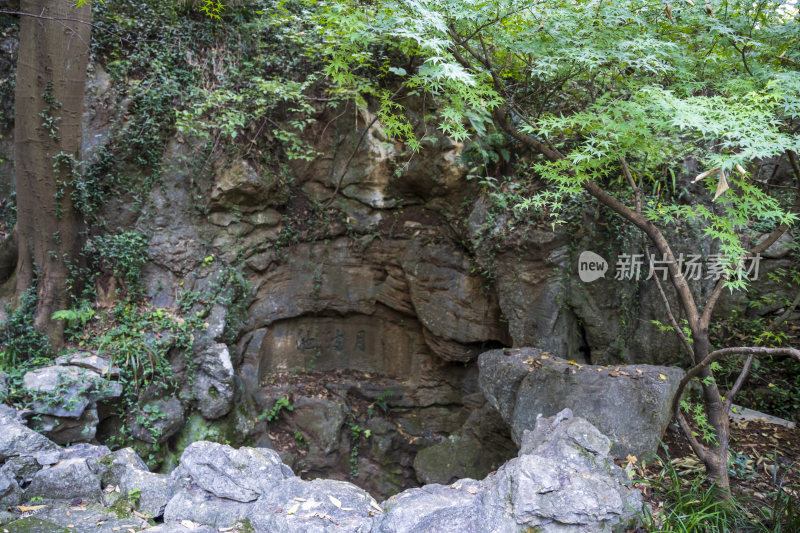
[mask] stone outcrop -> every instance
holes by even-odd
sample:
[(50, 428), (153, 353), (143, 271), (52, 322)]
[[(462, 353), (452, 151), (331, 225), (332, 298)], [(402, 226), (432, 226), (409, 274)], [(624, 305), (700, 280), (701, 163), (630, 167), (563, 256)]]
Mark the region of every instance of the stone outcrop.
[(484, 406), (471, 412), (469, 417), (460, 428), (438, 443), (421, 450), (415, 456), (413, 465), (417, 479), (424, 484), (449, 484), (460, 478), (475, 478), (482, 477), (488, 472), (495, 470), (518, 452), (511, 440), (507, 426), (497, 411), (486, 403)]
[[(306, 482), (295, 476), (274, 450), (244, 447), (237, 449), (219, 443), (196, 442), (184, 449), (179, 466), (168, 476), (148, 472), (140, 458), (129, 448), (110, 453), (107, 448), (84, 444), (63, 450), (47, 440), (41, 441), (37, 457), (43, 464), (28, 483), (4, 466), (0, 470), (0, 501), (11, 506), (33, 496), (42, 504), (26, 509), (24, 518), (12, 513), (2, 517), (8, 530), (102, 532), (132, 529), (157, 532), (218, 531), (285, 533), (348, 531), (362, 533), (432, 531), (446, 530), (454, 533), (480, 531), (522, 532), (527, 531), (591, 533), (597, 531), (621, 532), (636, 525), (642, 502), (639, 492), (626, 485), (626, 476), (609, 455), (611, 444), (593, 425), (565, 410), (550, 418), (539, 417), (533, 430), (523, 432), (520, 454), (482, 480), (460, 479), (448, 485), (433, 484), (404, 491), (379, 504), (369, 493), (347, 482), (321, 479)], [(17, 420), (0, 416), (0, 433), (19, 430)], [(148, 519), (163, 517), (163, 523), (149, 528)]]
[(490, 403), (509, 425), (515, 442), (522, 443), (524, 430), (533, 428), (540, 416), (551, 416), (566, 408), (589, 421), (612, 439), (612, 453), (619, 457), (652, 455), (657, 451), (659, 441), (672, 417), (671, 402), (684, 371), (678, 368), (643, 365), (600, 366), (582, 364), (561, 359), (541, 350), (524, 348), (488, 351), (482, 354), (479, 359), (481, 389)]
[(601, 531), (624, 532), (635, 525), (642, 503), (639, 493), (626, 487), (626, 476), (614, 463), (609, 454), (610, 441), (585, 420), (573, 417), (568, 409), (549, 419), (540, 418), (533, 431), (526, 431), (519, 457), (510, 461), (482, 481), (463, 479), (449, 485), (430, 485), (405, 491), (384, 502), (386, 513), (378, 532), (450, 531), (495, 531), (592, 532)]
[[(94, 439), (99, 419), (97, 408), (97, 402), (119, 397), (123, 391), (120, 383), (105, 378), (109, 376), (109, 361), (93, 354), (84, 354), (78, 353), (60, 358), (60, 364), (44, 367), (27, 372), (23, 378), (24, 385), (34, 399), (33, 412), (38, 415), (33, 423), (33, 427), (57, 443), (62, 444), (81, 442), (88, 442)], [(100, 374), (104, 369), (106, 374)]]

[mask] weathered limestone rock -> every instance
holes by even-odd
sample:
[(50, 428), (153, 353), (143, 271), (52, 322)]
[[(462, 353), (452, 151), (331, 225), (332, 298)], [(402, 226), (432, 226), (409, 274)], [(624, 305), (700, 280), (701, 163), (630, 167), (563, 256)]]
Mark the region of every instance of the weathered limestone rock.
[(521, 442), (523, 431), (534, 427), (538, 416), (551, 416), (565, 408), (588, 420), (613, 440), (612, 454), (623, 457), (629, 454), (640, 456), (656, 453), (659, 441), (671, 418), (671, 400), (684, 373), (680, 368), (637, 365), (605, 367), (572, 363), (535, 349), (524, 348), (512, 350), (494, 350), (480, 354), (479, 363), (481, 388), (490, 404), (497, 409), (511, 428), (514, 441)]
[(229, 528), (246, 521), (253, 503), (243, 503), (239, 501), (218, 497), (199, 488), (185, 488), (180, 490), (171, 498), (164, 511), (164, 520), (169, 524), (180, 524), (185, 521), (214, 527), (215, 532), (220, 528)]
[(104, 492), (103, 499), (107, 506), (114, 506), (120, 498), (128, 499), (134, 509), (143, 514), (153, 518), (159, 517), (164, 513), (164, 509), (179, 487), (176, 481), (168, 475), (152, 473), (148, 471), (146, 465), (130, 447), (112, 453), (101, 459), (98, 465), (98, 473)]
[(293, 475), (292, 471), (281, 462), (277, 452), (268, 449), (243, 447), (236, 450), (227, 445), (205, 442), (196, 442), (186, 448), (181, 458), (181, 465), (176, 475), (180, 477), (190, 477), (193, 484), (218, 497), (243, 502), (255, 501), (259, 495), (277, 482)]
[(277, 205), (284, 199), (276, 193), (280, 182), (278, 177), (268, 170), (259, 173), (247, 160), (239, 159), (217, 173), (210, 196), (209, 207), (216, 209), (230, 208), (235, 206), (243, 210), (254, 210), (262, 208), (267, 205)]
[[(273, 450), (239, 448), (208, 442), (193, 442), (183, 453), (181, 465), (169, 476), (149, 473), (141, 459), (129, 448), (109, 453), (106, 447), (83, 444), (70, 448), (38, 451), (37, 461), (45, 466), (35, 473), (29, 486), (21, 492), (8, 460), (0, 471), (0, 504), (11, 505), (38, 496), (49, 502), (33, 516), (10, 523), (10, 532), (26, 527), (44, 531), (70, 530), (108, 532), (128, 529), (149, 529), (140, 516), (164, 516), (165, 523), (152, 529), (157, 532), (207, 531), (211, 528), (254, 533), (356, 532), (483, 531), (509, 532), (538, 531), (557, 533), (621, 532), (635, 526), (642, 503), (639, 493), (625, 486), (625, 475), (608, 454), (612, 443), (585, 419), (573, 417), (568, 409), (551, 418), (539, 417), (533, 431), (524, 431), (519, 454), (483, 480), (461, 479), (449, 485), (430, 485), (405, 491), (379, 505), (367, 492), (343, 481), (325, 480), (304, 481), (296, 477)], [(477, 417), (461, 429), (488, 430), (486, 416)], [(17, 422), (10, 417), (0, 418), (3, 430)], [(78, 503), (82, 509), (66, 513)]]
[(137, 413), (132, 413), (128, 419), (132, 435), (137, 439), (147, 442), (154, 442), (163, 443), (182, 429), (184, 422), (184, 410), (180, 401), (175, 397), (152, 400), (139, 405)]
[(54, 499), (63, 499), (84, 498), (97, 501), (101, 496), (100, 480), (91, 471), (86, 459), (76, 458), (78, 459), (65, 459), (53, 465), (41, 469), (35, 474), (31, 483), (24, 491), (24, 498), (29, 499), (35, 497)]
[[(390, 188), (394, 177), (394, 169), (398, 152), (393, 143), (387, 141), (379, 122), (373, 122), (374, 117), (368, 110), (363, 110), (361, 119), (364, 124), (372, 124), (361, 140), (358, 148), (351, 162), (346, 167), (344, 160), (336, 161), (332, 172), (322, 176), (330, 176), (332, 181), (337, 181), (336, 176), (341, 176), (341, 194), (348, 198), (354, 199), (370, 207), (380, 209), (393, 207), (397, 202)], [(325, 185), (336, 186), (335, 182), (330, 182)]]
[(74, 510), (74, 505), (70, 502), (49, 502), (45, 507), (37, 511), (31, 516), (10, 523), (5, 526), (10, 532), (61, 533), (77, 532), (110, 533), (124, 532), (130, 530), (139, 531), (148, 526), (146, 521), (136, 515), (124, 516), (118, 516), (112, 511), (95, 502), (88, 502), (88, 505), (82, 505), (79, 511)]
[(42, 435), (28, 428), (16, 419), (11, 417), (3, 413), (0, 417), (0, 427), (3, 429), (0, 432), (0, 461), (4, 462), (13, 457), (18, 456), (34, 456), (37, 452), (48, 451), (54, 451), (58, 450), (57, 445)]
[[(148, 533), (219, 533), (219, 529), (215, 527), (202, 525), (198, 523), (187, 520), (183, 520), (180, 522), (169, 522), (147, 529)], [(232, 530), (236, 533), (244, 533), (245, 527)]]
[(640, 494), (624, 485), (625, 475), (609, 455), (610, 441), (591, 425), (566, 410), (551, 419), (541, 418), (533, 432), (526, 431), (519, 457), (510, 461), (481, 481), (462, 479), (449, 486), (431, 485), (402, 492), (383, 503), (386, 514), (377, 530), (382, 532), (447, 531), (466, 532), (478, 531), (521, 532), (526, 531), (592, 533), (599, 531), (625, 532), (637, 523), (642, 503)]
[(31, 420), (31, 425), (33, 429), (45, 435), (57, 444), (64, 445), (71, 443), (90, 442), (95, 438), (97, 426), (99, 421), (97, 409), (92, 402), (89, 407), (85, 408), (82, 414), (77, 418), (71, 418), (46, 415), (42, 415), (36, 419)]
[(208, 419), (215, 419), (225, 415), (230, 411), (234, 395), (234, 385), (233, 381), (234, 375), (228, 347), (222, 343), (210, 343), (196, 349), (194, 359), (198, 366), (197, 372), (194, 378), (192, 389), (197, 401), (198, 408), (203, 416)]
[(124, 477), (126, 472), (131, 469), (147, 471), (147, 467), (143, 460), (138, 456), (132, 448), (124, 448), (111, 453), (104, 457), (99, 462), (99, 468), (98, 475), (101, 481), (103, 487), (114, 484)]
[(323, 480), (303, 481), (298, 478), (290, 478), (279, 483), (259, 498), (251, 508), (249, 517), (256, 531), (278, 533), (303, 533), (311, 531), (322, 533), (342, 531), (366, 533), (371, 531), (378, 520), (376, 516), (377, 504), (369, 494), (349, 483), (331, 480)]
[[(466, 344), (491, 340), (498, 341), (507, 341), (507, 335), (498, 320), (499, 308), (493, 295), (485, 289), (485, 282), (480, 276), (470, 274), (472, 265), (467, 257), (456, 249), (445, 246), (411, 246), (403, 260), (403, 268), (408, 284), (413, 305), (419, 319), (428, 331), (440, 338)], [(464, 358), (477, 355), (470, 353), (455, 360), (469, 360)]]
[(18, 505), (22, 500), (22, 490), (16, 480), (5, 471), (0, 470), (0, 509), (5, 510), (6, 508)]
[(330, 454), (339, 448), (342, 427), (345, 421), (345, 413), (341, 405), (335, 402), (319, 398), (299, 397), (293, 404), (294, 409), (290, 417), (291, 423), (309, 437), (310, 445), (318, 449), (321, 454)]
[(610, 441), (586, 420), (572, 417), (570, 411), (566, 410), (549, 419), (541, 419), (534, 430), (524, 435), (519, 458), (509, 462), (486, 480), (496, 503), (511, 502), (507, 510), (518, 524), (547, 531), (573, 531), (592, 532), (601, 530), (626, 531), (638, 522), (637, 513), (641, 508), (642, 502), (639, 492), (624, 485), (627, 479), (623, 471), (615, 465), (609, 455)]
[[(52, 459), (40, 462), (34, 456), (17, 456), (7, 459), (0, 469), (4, 474), (16, 480), (22, 484), (29, 484), (37, 472), (44, 466), (50, 463)], [(50, 452), (40, 452), (41, 455), (49, 455)]]
[(110, 377), (115, 378), (119, 376), (119, 367), (115, 365), (110, 367), (110, 358), (106, 355), (93, 352), (75, 352), (55, 359), (57, 364), (84, 368), (95, 372), (103, 377)]
[(516, 455), (516, 447), (510, 438), (507, 427), (499, 413), (487, 404), (480, 409), (474, 410), (461, 428), (436, 445), (423, 449), (416, 454), (413, 465), (418, 480), (426, 484), (438, 483), (449, 484), (460, 478), (482, 478)]
[(100, 400), (119, 397), (121, 393), (121, 387), (119, 383), (107, 381), (95, 372), (84, 368), (69, 366), (55, 365), (34, 370), (26, 373), (23, 378), (24, 385), (37, 399), (34, 403), (34, 409), (37, 413), (61, 417), (79, 418), (90, 403)]
[(191, 147), (172, 138), (167, 144), (162, 163), (162, 182), (159, 187), (153, 187), (150, 198), (153, 209), (147, 221), (150, 238), (148, 252), (153, 265), (144, 271), (143, 282), (148, 288), (148, 295), (153, 296), (161, 292), (157, 288), (159, 281), (173, 282), (161, 289), (166, 292), (175, 292), (171, 285), (178, 283), (172, 275), (189, 273), (204, 257), (200, 251), (201, 238), (188, 213), (190, 206), (194, 205), (194, 199), (189, 187), (193, 174), (193, 166), (187, 163), (192, 160), (193, 154)]
[(464, 532), (495, 531), (504, 532), (516, 529), (492, 529), (496, 524), (492, 521), (492, 517), (481, 504), (484, 483), (470, 479), (462, 479), (448, 486), (434, 484), (406, 490), (382, 503), (386, 513), (377, 529), (378, 533), (414, 533), (420, 531), (441, 531)]

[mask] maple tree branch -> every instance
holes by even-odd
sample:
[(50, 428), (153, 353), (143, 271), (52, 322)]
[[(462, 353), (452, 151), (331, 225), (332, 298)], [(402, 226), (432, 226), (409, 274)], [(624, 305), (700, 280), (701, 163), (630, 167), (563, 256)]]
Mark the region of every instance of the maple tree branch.
[(743, 367), (733, 387), (726, 395), (724, 406), (725, 411), (728, 412), (733, 404), (733, 399), (740, 390), (750, 372), (751, 366), (754, 359), (754, 354), (750, 354)]
[(705, 463), (708, 457), (708, 451), (696, 438), (692, 432), (691, 428), (679, 408), (675, 412), (675, 416), (694, 453)]
[[(702, 328), (707, 328), (710, 323), (711, 316), (714, 308), (718, 300), (722, 293), (724, 286), (728, 279), (728, 276), (722, 276), (717, 282), (711, 294), (707, 300), (701, 318), (700, 324)], [(758, 244), (753, 247), (748, 251), (749, 255), (754, 256), (766, 250), (788, 231), (789, 225), (785, 223), (781, 223), (774, 231)], [(795, 199), (790, 211), (792, 213), (800, 213), (800, 164), (797, 155), (794, 151), (788, 150), (787, 154), (795, 175), (796, 182), (797, 180)]]
[(687, 384), (703, 370), (703, 368), (724, 357), (731, 355), (787, 355), (795, 358), (800, 362), (800, 350), (793, 348), (753, 347), (734, 347), (720, 349), (712, 352), (688, 371), (679, 383), (675, 396), (674, 396), (672, 408), (674, 412), (679, 406), (681, 396)]

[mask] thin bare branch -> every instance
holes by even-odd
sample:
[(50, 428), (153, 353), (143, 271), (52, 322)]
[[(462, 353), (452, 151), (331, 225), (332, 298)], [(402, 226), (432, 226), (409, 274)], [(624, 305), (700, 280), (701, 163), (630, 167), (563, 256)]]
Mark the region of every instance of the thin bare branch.
[(712, 352), (688, 371), (679, 383), (673, 402), (673, 412), (679, 405), (680, 397), (687, 384), (695, 377), (699, 375), (704, 368), (714, 362), (726, 356), (742, 354), (743, 355), (784, 355), (793, 357), (800, 361), (800, 350), (792, 348), (754, 347), (735, 347), (720, 349)]
[(641, 192), (634, 179), (627, 161), (624, 157), (620, 157), (620, 162), (624, 175), (632, 188), (634, 193), (635, 205), (635, 209), (637, 213), (642, 214), (642, 201)]
[(800, 303), (800, 292), (799, 292), (789, 307), (785, 310), (783, 314), (771, 323), (771, 328), (775, 328), (780, 325), (788, 319)]
[(755, 356), (750, 353), (732, 389), (727, 393), (724, 405), (725, 412), (729, 411), (733, 403), (733, 399), (740, 390), (748, 376)]
[[(687, 338), (684, 334), (672, 311), (671, 306), (658, 276), (655, 274), (654, 278), (663, 301), (671, 326), (680, 340), (682, 345), (693, 364), (696, 364), (694, 352)], [(652, 256), (650, 256), (651, 271), (653, 266), (652, 261)]]
[(123, 35), (88, 21), (69, 17), (53, 17), (42, 14), (36, 14), (19, 11), (0, 9), (0, 14), (22, 16), (45, 20), (60, 22), (73, 22), (88, 26), (95, 30), (110, 34), (128, 43), (141, 42), (151, 42), (163, 44), (168, 44), (162, 41), (151, 39), (145, 39), (134, 41), (123, 36)]
[(692, 449), (701, 461), (706, 462), (709, 455), (708, 451), (696, 438), (692, 432), (691, 428), (679, 408), (675, 412), (675, 416), (689, 443)]
[(724, 273), (717, 281), (711, 293), (706, 301), (700, 321), (700, 327), (703, 329), (707, 329), (710, 323), (711, 316), (717, 302), (721, 295), (726, 283), (728, 280), (728, 276)]

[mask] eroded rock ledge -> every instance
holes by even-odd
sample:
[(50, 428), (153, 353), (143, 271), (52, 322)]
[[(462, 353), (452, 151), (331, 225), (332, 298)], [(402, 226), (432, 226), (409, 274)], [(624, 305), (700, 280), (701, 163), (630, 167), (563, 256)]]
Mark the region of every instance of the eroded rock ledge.
[(83, 444), (63, 449), (24, 425), (11, 409), (0, 411), (0, 505), (13, 511), (0, 513), (6, 531), (145, 531), (166, 533), (234, 531), (241, 532), (362, 532), (471, 531), (622, 532), (635, 525), (643, 504), (639, 492), (626, 485), (627, 477), (610, 457), (611, 441), (588, 422), (566, 409), (551, 418), (537, 418), (534, 430), (522, 433), (520, 454), (482, 480), (461, 479), (450, 485), (432, 484), (402, 492), (379, 504), (365, 491), (347, 482), (321, 479), (305, 481), (298, 478), (273, 449), (240, 447), (202, 441), (193, 443), (183, 453), (180, 464), (170, 475), (149, 473), (141, 459), (129, 448), (111, 452), (107, 447)]

